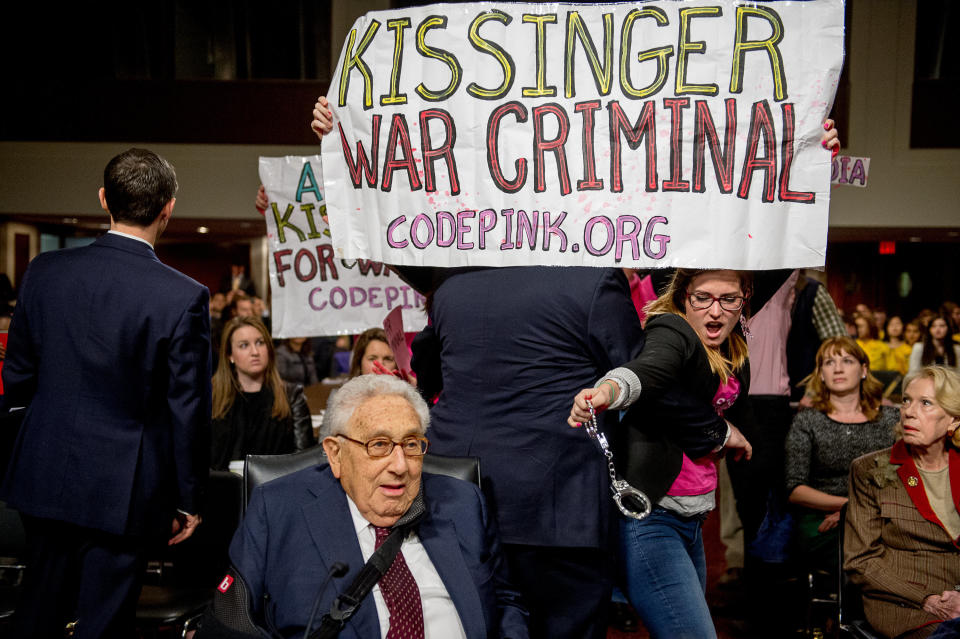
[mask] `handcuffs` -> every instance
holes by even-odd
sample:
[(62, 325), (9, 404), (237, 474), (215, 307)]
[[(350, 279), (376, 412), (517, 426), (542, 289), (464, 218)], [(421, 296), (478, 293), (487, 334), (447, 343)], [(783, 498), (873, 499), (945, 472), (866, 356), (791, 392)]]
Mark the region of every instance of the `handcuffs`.
[(585, 426), (587, 434), (596, 441), (607, 461), (612, 496), (615, 503), (622, 514), (633, 519), (642, 520), (652, 512), (652, 503), (646, 494), (630, 485), (627, 481), (620, 478), (616, 471), (613, 461), (613, 454), (609, 447), (605, 434), (599, 431), (594, 407), (588, 399), (587, 403), (590, 413), (590, 421)]

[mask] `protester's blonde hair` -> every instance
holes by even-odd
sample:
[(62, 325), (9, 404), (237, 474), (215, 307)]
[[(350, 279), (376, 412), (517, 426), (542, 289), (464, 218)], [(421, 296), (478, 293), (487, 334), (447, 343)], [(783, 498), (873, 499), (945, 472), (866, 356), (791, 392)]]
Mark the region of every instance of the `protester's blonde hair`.
[(799, 383), (806, 388), (806, 395), (812, 398), (812, 408), (827, 414), (833, 411), (834, 407), (830, 400), (830, 392), (823, 379), (822, 367), (824, 359), (831, 355), (839, 355), (845, 352), (867, 367), (867, 377), (860, 380), (859, 397), (859, 406), (868, 420), (876, 420), (882, 400), (883, 383), (874, 377), (869, 369), (869, 358), (857, 341), (847, 336), (829, 338), (823, 341), (816, 355), (816, 363), (813, 372)]
[[(934, 395), (938, 405), (951, 417), (955, 419), (960, 419), (960, 375), (948, 368), (938, 365), (936, 366), (927, 366), (911, 372), (906, 375), (903, 381), (903, 389), (906, 390), (910, 383), (918, 379), (927, 378), (933, 380), (934, 390)], [(953, 444), (955, 448), (960, 448), (960, 428), (955, 428), (951, 437), (948, 433), (946, 441)]]
[[(684, 310), (688, 287), (693, 279), (702, 274), (720, 271), (721, 269), (696, 270), (692, 269), (678, 269), (661, 295), (645, 307), (647, 319), (653, 316), (669, 313), (675, 314), (687, 319)], [(720, 348), (714, 348), (704, 345), (712, 372), (718, 375), (724, 382), (745, 364), (748, 355), (747, 342), (736, 326)], [(743, 296), (750, 297), (750, 275), (742, 271), (734, 271), (738, 277)], [(747, 302), (745, 301), (741, 314), (747, 310)], [(698, 338), (703, 342), (698, 332)]]
[(269, 356), (265, 372), (265, 383), (271, 390), (274, 398), (271, 416), (278, 419), (289, 418), (292, 414), (283, 383), (276, 368), (274, 344), (265, 326), (259, 319), (252, 317), (236, 317), (229, 321), (223, 329), (218, 367), (212, 381), (212, 419), (224, 418), (231, 408), (241, 388), (234, 365), (230, 360), (232, 344), (231, 337), (240, 327), (247, 326), (255, 328), (264, 340)]

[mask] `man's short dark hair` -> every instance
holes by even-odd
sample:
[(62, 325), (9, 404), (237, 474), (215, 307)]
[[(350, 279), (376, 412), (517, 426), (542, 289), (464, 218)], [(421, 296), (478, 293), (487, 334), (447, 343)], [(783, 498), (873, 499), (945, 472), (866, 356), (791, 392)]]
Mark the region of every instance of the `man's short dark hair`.
[(109, 162), (104, 171), (104, 194), (110, 214), (115, 222), (123, 222), (145, 227), (154, 222), (164, 207), (176, 195), (177, 183), (174, 169), (165, 159), (146, 149), (133, 148), (116, 156)]

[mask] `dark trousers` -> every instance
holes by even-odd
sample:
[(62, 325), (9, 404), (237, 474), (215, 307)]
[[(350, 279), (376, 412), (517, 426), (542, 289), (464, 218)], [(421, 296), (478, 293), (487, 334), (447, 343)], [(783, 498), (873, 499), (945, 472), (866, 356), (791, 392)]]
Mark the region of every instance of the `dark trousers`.
[(765, 563), (750, 553), (750, 547), (767, 513), (769, 499), (776, 500), (783, 509), (786, 502), (784, 482), (785, 439), (794, 415), (787, 396), (749, 396), (752, 419), (737, 425), (753, 446), (752, 460), (735, 462), (728, 460), (728, 468), (735, 498), (737, 511), (742, 521), (744, 541), (744, 575), (747, 594), (754, 603), (748, 611), (748, 621), (769, 632), (766, 636), (787, 636), (792, 629), (793, 619), (782, 613), (787, 594), (784, 589), (789, 569), (786, 564)]
[(745, 552), (749, 556), (748, 545), (753, 541), (766, 514), (769, 497), (784, 501), (784, 449), (786, 436), (793, 418), (788, 396), (749, 396), (753, 418), (750, 422), (735, 424), (750, 442), (753, 448), (752, 460), (747, 461), (742, 459), (737, 462), (728, 459), (728, 468), (736, 502), (737, 511), (743, 526)]
[(118, 536), (57, 521), (22, 515), (27, 537), (27, 562), (22, 598), (13, 619), (13, 636), (21, 638), (62, 638), (66, 622), (77, 620), (74, 639), (121, 637), (125, 639), (135, 635), (135, 614), (146, 562), (145, 543), (140, 539)]
[(612, 589), (612, 560), (607, 550), (588, 548), (546, 547), (512, 544), (503, 544), (503, 549), (513, 583), (523, 595), (530, 614), (530, 639), (602, 639), (606, 637), (609, 606)]

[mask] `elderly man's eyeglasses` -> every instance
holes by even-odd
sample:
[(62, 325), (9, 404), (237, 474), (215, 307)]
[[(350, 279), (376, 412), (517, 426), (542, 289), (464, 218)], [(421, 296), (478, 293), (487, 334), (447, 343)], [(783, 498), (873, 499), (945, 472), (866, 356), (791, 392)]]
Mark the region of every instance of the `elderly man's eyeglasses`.
[(428, 448), (429, 443), (426, 437), (419, 435), (406, 437), (399, 441), (394, 441), (386, 437), (375, 437), (365, 442), (351, 438), (342, 434), (335, 435), (341, 437), (351, 442), (365, 447), (370, 457), (385, 457), (391, 455), (395, 446), (399, 445), (405, 456), (410, 457), (419, 457), (424, 455)]
[(692, 292), (687, 291), (688, 300), (691, 307), (698, 310), (704, 310), (710, 308), (714, 302), (718, 302), (723, 310), (730, 311), (736, 311), (742, 309), (746, 297), (734, 295), (727, 295), (716, 297), (708, 293), (700, 291)]

